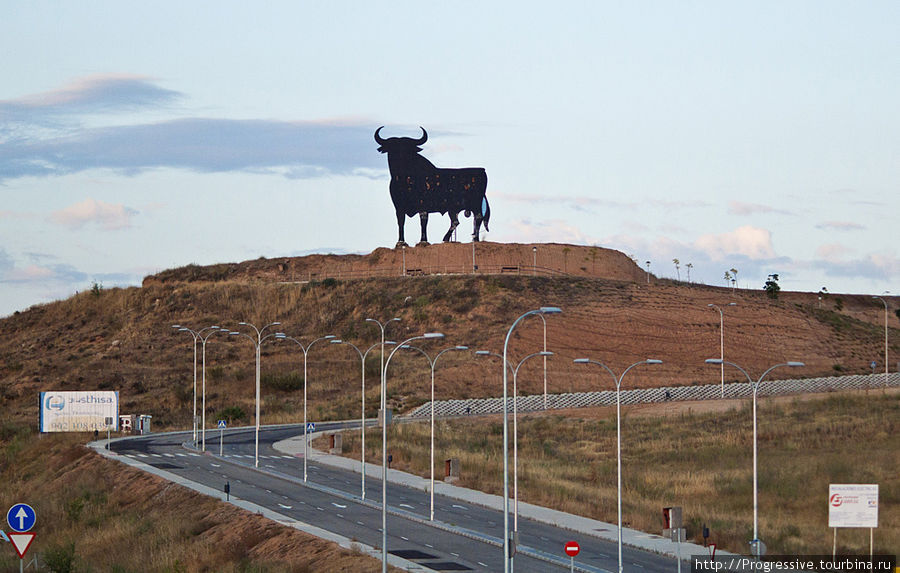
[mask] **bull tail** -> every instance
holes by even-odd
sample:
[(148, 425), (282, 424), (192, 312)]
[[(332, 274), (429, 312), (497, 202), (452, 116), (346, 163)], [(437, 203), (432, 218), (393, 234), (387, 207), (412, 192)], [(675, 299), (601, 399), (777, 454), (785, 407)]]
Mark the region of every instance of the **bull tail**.
[(489, 231), (488, 225), (490, 218), (490, 208), (488, 200), (485, 195), (483, 206), (483, 222), (485, 231)]

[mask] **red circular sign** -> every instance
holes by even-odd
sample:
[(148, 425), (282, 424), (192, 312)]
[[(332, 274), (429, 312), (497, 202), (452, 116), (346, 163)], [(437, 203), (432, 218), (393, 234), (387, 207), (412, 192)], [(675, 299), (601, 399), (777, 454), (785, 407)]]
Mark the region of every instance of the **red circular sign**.
[(570, 541), (565, 544), (564, 548), (565, 552), (568, 556), (573, 557), (577, 556), (580, 551), (580, 547), (578, 543), (574, 541)]

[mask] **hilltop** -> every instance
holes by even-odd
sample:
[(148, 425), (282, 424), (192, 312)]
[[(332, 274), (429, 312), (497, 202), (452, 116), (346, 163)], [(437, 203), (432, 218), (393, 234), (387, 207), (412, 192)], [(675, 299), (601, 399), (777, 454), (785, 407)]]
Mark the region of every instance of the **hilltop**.
[[(650, 357), (664, 360), (663, 365), (629, 373), (628, 387), (718, 382), (718, 370), (702, 362), (719, 354), (719, 314), (706, 305), (736, 303), (725, 311), (725, 356), (754, 374), (781, 360), (803, 360), (808, 367), (781, 375), (810, 376), (870, 372), (869, 361), (883, 358), (883, 306), (869, 296), (783, 292), (773, 301), (761, 290), (733, 289), (662, 279), (649, 275), (623, 253), (603, 248), (552, 244), (520, 245), (481, 243), (376, 250), (367, 255), (316, 255), (174, 269), (145, 278), (142, 288), (96, 289), (56, 302), (36, 306), (0, 320), (0, 375), (4, 416), (36, 425), (39, 391), (108, 389), (120, 391), (121, 413), (151, 413), (155, 428), (189, 427), (193, 392), (192, 337), (171, 327), (177, 323), (197, 329), (214, 324), (237, 330), (240, 320), (262, 325), (280, 320), (279, 329), (305, 342), (330, 333), (364, 350), (380, 339), (380, 332), (364, 319), (402, 319), (388, 327), (387, 339), (408, 338), (427, 331), (442, 331), (447, 339), (422, 346), (429, 353), (457, 344), (500, 353), (509, 326), (522, 312), (545, 305), (560, 306), (564, 314), (547, 318), (548, 349), (558, 354), (549, 360), (549, 392), (564, 392), (611, 387), (608, 379), (572, 364), (573, 357), (598, 358), (619, 372), (633, 362)], [(213, 335), (207, 345), (207, 419), (229, 408), (233, 415), (252, 411), (255, 367), (253, 345), (244, 338)], [(309, 354), (309, 415), (315, 418), (358, 416), (360, 361), (351, 348), (319, 342)], [(265, 343), (262, 350), (263, 424), (298, 419), (301, 403), (303, 353), (291, 342)], [(495, 359), (476, 359), (469, 353), (447, 353), (437, 367), (438, 398), (499, 396), (499, 367)], [(387, 383), (392, 406), (402, 411), (425, 401), (429, 392), (427, 363), (411, 355), (394, 358)], [(509, 351), (517, 358), (542, 349), (543, 329), (540, 319), (531, 319), (518, 326)], [(366, 366), (368, 415), (374, 415), (378, 400), (378, 356), (373, 351)], [(539, 392), (537, 360), (523, 366), (519, 376), (522, 393)], [(898, 318), (890, 314), (891, 341), (897, 341)], [(726, 371), (727, 379), (738, 380), (738, 373)]]

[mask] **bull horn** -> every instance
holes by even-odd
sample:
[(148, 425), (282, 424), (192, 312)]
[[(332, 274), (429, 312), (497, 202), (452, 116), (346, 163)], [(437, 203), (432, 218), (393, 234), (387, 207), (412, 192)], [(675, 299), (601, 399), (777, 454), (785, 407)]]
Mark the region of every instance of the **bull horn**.
[(427, 140), (428, 139), (428, 135), (426, 131), (423, 127), (419, 126), (423, 133), (423, 136), (419, 139), (414, 141), (417, 146), (419, 146), (423, 145)]
[(380, 126), (376, 131), (374, 135), (374, 139), (379, 145), (383, 145), (387, 142), (379, 135), (380, 130), (385, 126)]

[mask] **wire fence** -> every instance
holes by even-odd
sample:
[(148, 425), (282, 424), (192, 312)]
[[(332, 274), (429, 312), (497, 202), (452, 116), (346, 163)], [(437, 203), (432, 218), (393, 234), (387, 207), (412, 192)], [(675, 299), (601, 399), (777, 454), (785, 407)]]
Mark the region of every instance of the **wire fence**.
[[(801, 379), (765, 381), (759, 386), (758, 396), (766, 396), (830, 392), (860, 389), (879, 389), (887, 387), (900, 387), (900, 373), (855, 375)], [(621, 391), (621, 402), (626, 405), (680, 401), (692, 401), (722, 399), (722, 386), (718, 384), (693, 386), (675, 386)], [(500, 414), (503, 410), (503, 398), (484, 398), (435, 401), (435, 415), (440, 417), (469, 415)], [(551, 394), (547, 396), (547, 410), (594, 407), (616, 405), (616, 391), (609, 391)], [(544, 411), (544, 394), (518, 396), (516, 407), (519, 412)], [(749, 382), (724, 384), (724, 399), (752, 397), (752, 388)], [(427, 402), (402, 417), (414, 419), (429, 417), (431, 413), (431, 402)]]

